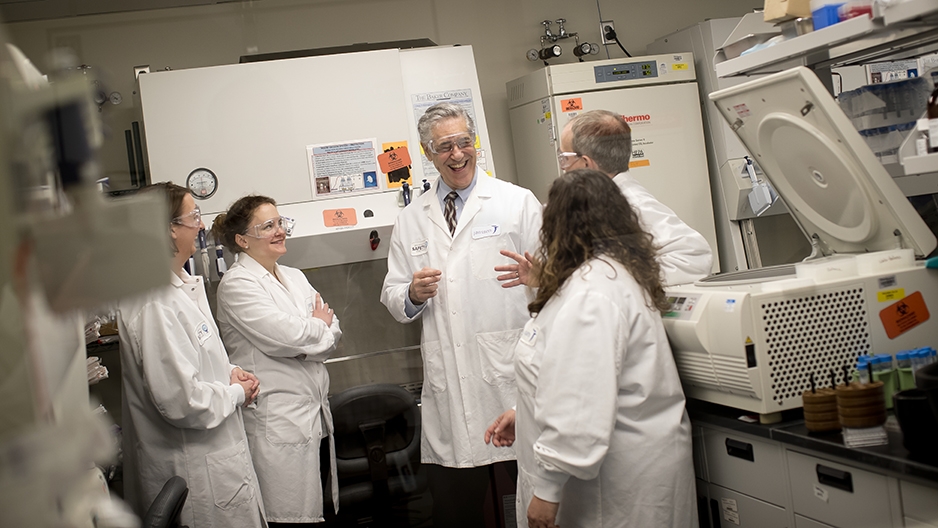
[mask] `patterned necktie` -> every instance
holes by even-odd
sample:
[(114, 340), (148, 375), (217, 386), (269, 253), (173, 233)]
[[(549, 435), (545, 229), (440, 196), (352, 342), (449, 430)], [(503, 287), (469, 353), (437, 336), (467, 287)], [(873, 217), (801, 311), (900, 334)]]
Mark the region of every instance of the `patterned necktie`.
[(451, 236), (454, 235), (457, 223), (456, 216), (455, 200), (458, 196), (457, 192), (451, 191), (444, 199), (444, 217), (447, 223)]

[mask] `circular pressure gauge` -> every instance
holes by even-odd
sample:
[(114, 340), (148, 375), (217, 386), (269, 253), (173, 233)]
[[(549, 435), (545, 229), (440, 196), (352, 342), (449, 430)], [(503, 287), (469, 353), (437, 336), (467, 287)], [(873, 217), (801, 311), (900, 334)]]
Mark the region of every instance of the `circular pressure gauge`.
[(598, 44), (596, 43), (591, 43), (590, 46), (590, 54), (594, 54), (592, 55), (598, 54), (600, 49)]
[(216, 175), (210, 170), (206, 168), (197, 168), (188, 175), (186, 185), (195, 199), (206, 199), (210, 197), (216, 192), (218, 183)]
[(537, 61), (539, 57), (538, 50), (534, 49), (529, 49), (526, 54), (527, 59), (530, 61)]

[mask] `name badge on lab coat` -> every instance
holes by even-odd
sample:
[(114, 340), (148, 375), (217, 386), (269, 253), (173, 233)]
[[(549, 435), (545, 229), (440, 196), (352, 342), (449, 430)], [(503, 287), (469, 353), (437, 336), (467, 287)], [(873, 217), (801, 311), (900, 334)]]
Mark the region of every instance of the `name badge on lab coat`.
[(411, 252), (412, 256), (417, 256), (425, 254), (428, 252), (428, 239), (421, 240), (423, 241), (416, 242), (411, 245)]
[(204, 321), (197, 324), (196, 329), (196, 333), (199, 344), (203, 345), (206, 340), (210, 337), (211, 333), (210, 328)]
[(520, 342), (528, 346), (534, 346), (536, 339), (538, 331), (536, 326), (532, 325), (524, 328), (520, 337)]
[(496, 224), (493, 224), (484, 226), (473, 227), (472, 232), (472, 239), (479, 239), (489, 237), (496, 236), (500, 234), (500, 226)]

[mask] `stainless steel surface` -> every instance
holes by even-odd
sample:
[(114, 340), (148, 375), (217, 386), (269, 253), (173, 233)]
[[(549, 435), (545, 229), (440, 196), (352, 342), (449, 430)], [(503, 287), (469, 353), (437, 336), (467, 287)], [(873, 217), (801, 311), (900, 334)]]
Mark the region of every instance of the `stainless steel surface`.
[(743, 16), (739, 22), (724, 42), (717, 50), (725, 55), (724, 60), (739, 57), (742, 52), (754, 46), (765, 42), (780, 33), (780, 29), (769, 23), (764, 22), (762, 12), (754, 12)]
[(374, 383), (391, 383), (404, 386), (421, 382), (423, 378), (422, 363), (419, 346), (421, 323), (401, 324), (394, 320), (379, 300), (383, 280), (387, 272), (386, 259), (303, 270), (305, 275), (339, 317), (343, 333), (335, 354), (326, 362), (331, 380), (330, 392), (335, 393), (358, 385)]
[(787, 38), (793, 38), (813, 31), (813, 21), (811, 17), (802, 17), (779, 23), (777, 27), (781, 30), (781, 34)]

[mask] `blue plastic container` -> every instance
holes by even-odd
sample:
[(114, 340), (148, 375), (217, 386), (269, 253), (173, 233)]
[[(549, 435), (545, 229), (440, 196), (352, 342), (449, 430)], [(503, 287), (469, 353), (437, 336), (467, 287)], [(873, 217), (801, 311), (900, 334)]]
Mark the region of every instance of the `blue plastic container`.
[(816, 31), (839, 22), (838, 8), (846, 2), (843, 3), (831, 4), (825, 5), (813, 11), (812, 12), (813, 26)]

